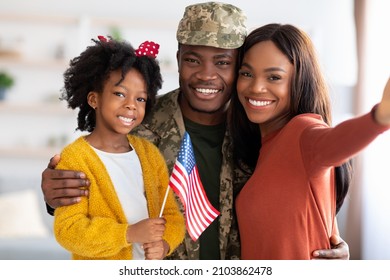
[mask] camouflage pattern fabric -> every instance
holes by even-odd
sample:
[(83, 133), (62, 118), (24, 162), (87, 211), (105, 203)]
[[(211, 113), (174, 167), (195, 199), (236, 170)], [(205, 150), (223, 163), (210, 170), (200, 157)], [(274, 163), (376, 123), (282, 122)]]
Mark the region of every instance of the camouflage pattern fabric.
[[(141, 125), (131, 132), (149, 140), (159, 148), (166, 160), (169, 170), (171, 171), (176, 160), (176, 158), (185, 129), (183, 118), (178, 102), (180, 91), (181, 90), (177, 89), (164, 95), (158, 96), (156, 104), (146, 117)], [(246, 181), (248, 177), (238, 170), (233, 170), (232, 151), (228, 130), (225, 137), (222, 149), (223, 155), (222, 165), (220, 177), (220, 217), (219, 242), (220, 252), (221, 259), (240, 259), (240, 247), (238, 229), (234, 209), (233, 198)], [(199, 242), (194, 242), (186, 232), (185, 241), (166, 259), (187, 260), (199, 260)], [(183, 207), (178, 197), (176, 197), (183, 213)]]
[(209, 46), (227, 49), (235, 49), (241, 47), (247, 34), (246, 24), (245, 26), (246, 16), (242, 10), (232, 5), (218, 2), (206, 2), (208, 3), (203, 3), (187, 6), (178, 27), (177, 34), (177, 39), (180, 44)]

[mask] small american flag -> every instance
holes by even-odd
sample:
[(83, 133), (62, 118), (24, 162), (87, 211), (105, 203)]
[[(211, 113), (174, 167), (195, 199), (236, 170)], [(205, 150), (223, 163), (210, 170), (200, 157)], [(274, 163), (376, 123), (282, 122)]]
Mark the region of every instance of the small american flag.
[(221, 213), (213, 207), (209, 201), (206, 195), (201, 181), (199, 175), (189, 134), (185, 132), (181, 145), (178, 156), (171, 175), (169, 185), (180, 198), (184, 206), (185, 210), (186, 224), (187, 230), (192, 239), (196, 241), (202, 233), (218, 216)]

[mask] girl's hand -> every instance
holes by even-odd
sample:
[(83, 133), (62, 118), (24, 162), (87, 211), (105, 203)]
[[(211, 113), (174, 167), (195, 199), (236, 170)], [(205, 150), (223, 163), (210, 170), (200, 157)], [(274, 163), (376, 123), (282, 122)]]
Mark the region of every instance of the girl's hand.
[(162, 260), (167, 254), (169, 250), (169, 246), (167, 242), (165, 240), (161, 240), (161, 241), (146, 243), (143, 244), (143, 248), (145, 252), (145, 259), (148, 260)]
[(145, 243), (161, 241), (165, 230), (165, 224), (166, 222), (164, 218), (148, 218), (141, 221), (135, 224), (128, 226), (127, 233), (127, 242), (132, 243), (136, 242), (139, 243)]
[(390, 78), (389, 78), (383, 92), (382, 99), (377, 108), (375, 112), (375, 119), (379, 124), (384, 125), (390, 125)]

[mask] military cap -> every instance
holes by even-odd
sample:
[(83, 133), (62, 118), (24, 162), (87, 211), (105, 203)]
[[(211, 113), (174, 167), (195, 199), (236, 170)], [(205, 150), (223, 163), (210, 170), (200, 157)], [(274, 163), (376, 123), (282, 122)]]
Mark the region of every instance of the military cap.
[(177, 34), (177, 41), (182, 44), (192, 45), (209, 46), (227, 49), (235, 49), (241, 47), (247, 34), (246, 23), (246, 16), (242, 10), (230, 4), (215, 2), (206, 2), (187, 6), (178, 27)]

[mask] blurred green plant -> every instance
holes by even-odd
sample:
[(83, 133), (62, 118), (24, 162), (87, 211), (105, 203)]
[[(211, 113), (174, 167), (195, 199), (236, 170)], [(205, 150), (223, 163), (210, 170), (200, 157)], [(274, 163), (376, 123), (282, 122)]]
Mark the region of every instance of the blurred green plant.
[(2, 88), (6, 89), (12, 87), (14, 84), (14, 78), (6, 72), (4, 71), (0, 71), (0, 88)]
[(116, 26), (111, 26), (110, 29), (110, 36), (115, 40), (121, 40), (123, 39), (122, 36), (120, 29)]

